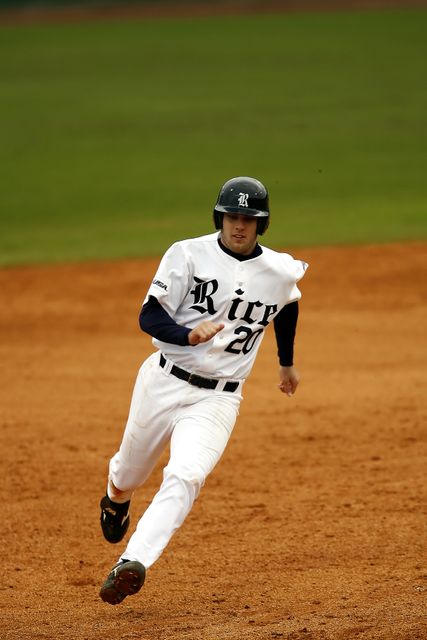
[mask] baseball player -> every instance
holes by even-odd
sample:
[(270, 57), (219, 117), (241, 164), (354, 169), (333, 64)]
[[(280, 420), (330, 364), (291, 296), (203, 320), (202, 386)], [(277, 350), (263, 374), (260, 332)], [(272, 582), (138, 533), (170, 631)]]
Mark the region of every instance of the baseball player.
[(300, 294), (297, 284), (304, 274), (307, 264), (284, 253), (276, 252), (259, 244), (256, 238), (267, 230), (270, 217), (268, 194), (264, 185), (253, 177), (237, 177), (227, 181), (221, 189), (214, 210), (215, 233), (174, 243), (165, 253), (146, 295), (140, 315), (140, 328), (152, 336), (156, 350), (141, 366), (135, 384), (127, 423), (119, 450), (110, 461), (106, 494), (101, 501), (101, 526), (105, 539), (111, 543), (119, 543), (128, 531), (130, 501), (134, 490), (144, 484), (166, 446), (170, 445), (170, 456), (160, 488), (138, 523), (125, 549), (100, 589), (100, 599), (113, 605), (138, 592), (144, 583), (146, 571), (161, 555), (174, 533), (183, 523), (208, 476), (223, 454), (238, 415), (244, 383), (251, 370), (267, 326), (273, 321), (278, 346), (280, 391), (291, 396), (297, 388), (299, 376), (293, 365), (293, 349)]

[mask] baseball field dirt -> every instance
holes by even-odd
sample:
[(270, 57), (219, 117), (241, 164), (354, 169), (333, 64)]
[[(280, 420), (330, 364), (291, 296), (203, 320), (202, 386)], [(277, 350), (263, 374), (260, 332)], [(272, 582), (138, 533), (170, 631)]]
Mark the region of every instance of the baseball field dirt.
[[(124, 546), (105, 543), (99, 525), (99, 500), (104, 491), (108, 459), (119, 443), (137, 369), (152, 347), (149, 337), (139, 331), (137, 320), (140, 305), (158, 260), (9, 268), (0, 269), (1, 388), (1, 444), (3, 473), (1, 487), (2, 539), (0, 635), (1, 640), (50, 639), (105, 640), (175, 640), (308, 639), (425, 640), (427, 636), (426, 497), (427, 243), (378, 246), (300, 249), (291, 252), (311, 265), (301, 285), (303, 296), (296, 344), (297, 362), (303, 381), (292, 400), (278, 392), (274, 332), (269, 328), (251, 378), (246, 382), (241, 413), (225, 455), (207, 482), (192, 512), (159, 561), (150, 569), (143, 591), (114, 608), (98, 598), (99, 587)], [(131, 517), (134, 524), (160, 483), (162, 463), (132, 502)]]

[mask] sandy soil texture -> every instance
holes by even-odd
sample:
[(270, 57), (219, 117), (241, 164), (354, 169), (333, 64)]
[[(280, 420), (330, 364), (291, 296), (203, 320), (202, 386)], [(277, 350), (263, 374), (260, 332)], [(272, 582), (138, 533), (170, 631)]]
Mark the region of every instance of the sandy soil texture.
[[(106, 544), (100, 531), (98, 502), (104, 491), (107, 463), (119, 443), (137, 368), (152, 348), (150, 338), (139, 331), (137, 319), (140, 304), (156, 267), (156, 260), (0, 269), (0, 402), (2, 545), (0, 616), (0, 639), (153, 640), (330, 639), (423, 640), (427, 637), (426, 496), (427, 247), (425, 243), (365, 247), (301, 249), (293, 253), (311, 264), (301, 285), (303, 296), (297, 340), (297, 362), (303, 378), (295, 398), (289, 399), (278, 392), (274, 331), (269, 328), (252, 376), (245, 385), (241, 414), (225, 455), (209, 478), (194, 509), (161, 558), (149, 572), (143, 591), (113, 608), (98, 598), (99, 587), (123, 547)], [(157, 489), (168, 452), (132, 504), (133, 526)]]

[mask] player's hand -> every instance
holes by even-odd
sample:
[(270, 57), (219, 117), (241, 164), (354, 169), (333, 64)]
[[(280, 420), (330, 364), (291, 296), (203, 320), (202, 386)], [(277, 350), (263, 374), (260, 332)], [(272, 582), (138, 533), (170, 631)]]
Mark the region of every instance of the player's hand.
[(279, 383), (278, 387), (281, 391), (291, 397), (295, 392), (299, 383), (300, 379), (299, 373), (297, 371), (294, 366), (280, 366), (279, 371)]
[(210, 321), (204, 321), (199, 324), (188, 334), (188, 338), (189, 344), (193, 346), (202, 343), (206, 342), (212, 339), (217, 333), (223, 329), (225, 325), (222, 323), (214, 323)]

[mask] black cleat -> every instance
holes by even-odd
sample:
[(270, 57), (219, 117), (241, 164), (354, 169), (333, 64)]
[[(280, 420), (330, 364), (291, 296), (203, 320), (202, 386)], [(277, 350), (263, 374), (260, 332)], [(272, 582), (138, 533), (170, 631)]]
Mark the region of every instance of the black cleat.
[(121, 560), (111, 571), (101, 588), (99, 594), (102, 600), (112, 605), (120, 604), (127, 596), (136, 594), (140, 590), (144, 583), (145, 577), (145, 567), (138, 561)]
[(121, 541), (125, 535), (128, 529), (130, 521), (129, 514), (129, 509), (130, 501), (121, 504), (114, 502), (105, 494), (100, 503), (101, 511), (101, 526), (104, 537), (109, 543), (117, 543)]

